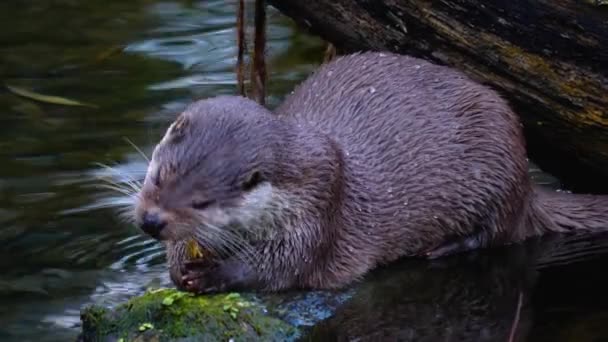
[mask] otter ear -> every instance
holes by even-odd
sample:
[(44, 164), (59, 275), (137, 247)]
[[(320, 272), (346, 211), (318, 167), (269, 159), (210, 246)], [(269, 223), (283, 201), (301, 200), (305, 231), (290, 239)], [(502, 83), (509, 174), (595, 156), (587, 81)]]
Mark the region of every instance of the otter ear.
[(157, 169), (153, 176), (152, 177), (152, 181), (155, 187), (160, 187), (161, 183), (161, 175), (162, 177), (161, 171), (161, 167), (157, 167)]
[(254, 171), (249, 177), (242, 185), (243, 192), (244, 191), (249, 191), (251, 190), (260, 184), (264, 180), (260, 172), (258, 171)]
[(187, 130), (190, 125), (189, 119), (186, 117), (185, 113), (181, 113), (171, 125), (169, 131), (169, 136), (171, 141), (174, 142), (180, 141), (186, 134)]

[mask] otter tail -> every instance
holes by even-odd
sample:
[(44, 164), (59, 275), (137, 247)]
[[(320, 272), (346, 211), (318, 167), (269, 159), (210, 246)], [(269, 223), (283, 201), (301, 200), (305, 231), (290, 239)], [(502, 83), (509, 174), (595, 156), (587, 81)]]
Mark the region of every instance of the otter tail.
[(532, 207), (527, 218), (529, 220), (527, 227), (533, 230), (532, 235), (539, 235), (546, 231), (561, 232), (571, 232), (575, 231), (579, 232), (588, 231), (593, 232), (604, 231), (608, 231), (608, 196), (600, 195), (574, 194), (572, 193), (553, 191), (536, 186), (534, 189), (534, 195), (531, 205)]

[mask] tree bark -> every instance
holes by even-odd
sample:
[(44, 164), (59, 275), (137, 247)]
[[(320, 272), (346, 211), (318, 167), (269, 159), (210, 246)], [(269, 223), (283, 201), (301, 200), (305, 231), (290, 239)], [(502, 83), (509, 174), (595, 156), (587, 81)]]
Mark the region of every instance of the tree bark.
[(584, 1), (568, 0), (543, 1), (537, 0), (335, 0), (268, 0), (272, 5), (304, 27), (335, 45), (339, 52), (349, 52), (361, 50), (387, 50), (416, 56), (460, 69), (474, 79), (491, 86), (508, 99), (523, 121), (530, 157), (545, 170), (561, 178), (568, 187), (577, 191), (608, 192), (608, 6), (601, 6), (607, 1), (588, 0)]

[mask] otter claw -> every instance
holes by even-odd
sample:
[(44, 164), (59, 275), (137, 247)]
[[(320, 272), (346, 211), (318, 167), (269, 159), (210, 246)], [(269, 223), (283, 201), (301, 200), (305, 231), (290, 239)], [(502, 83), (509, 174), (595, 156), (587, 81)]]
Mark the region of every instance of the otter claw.
[(196, 259), (184, 262), (183, 266), (182, 276), (179, 278), (181, 287), (188, 291), (196, 294), (222, 292), (228, 290), (236, 290), (249, 287), (257, 280), (254, 273), (248, 268), (248, 266), (237, 260), (226, 260), (213, 262), (199, 259)]
[(182, 277), (182, 285), (187, 291), (195, 293), (202, 293), (202, 278), (203, 278), (201, 273), (192, 272), (183, 276)]
[[(199, 294), (215, 292), (219, 290), (218, 286), (215, 286), (214, 282), (218, 281), (213, 276), (217, 271), (217, 265), (213, 265), (203, 260), (193, 260), (185, 263), (184, 266), (186, 270), (186, 274), (182, 276), (181, 281), (182, 281), (182, 285), (187, 291)], [(201, 270), (201, 266), (205, 266), (203, 271)]]
[(211, 287), (205, 289), (205, 283), (209, 282), (209, 278), (213, 271), (215, 265), (204, 259), (187, 260), (183, 265), (185, 273), (181, 278), (183, 287), (188, 291), (199, 294), (212, 291)]

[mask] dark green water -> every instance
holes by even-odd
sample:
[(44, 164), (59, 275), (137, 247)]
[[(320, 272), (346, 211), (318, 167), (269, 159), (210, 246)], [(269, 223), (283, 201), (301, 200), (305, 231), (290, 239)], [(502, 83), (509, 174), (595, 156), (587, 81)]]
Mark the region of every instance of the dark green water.
[[(132, 295), (152, 282), (166, 281), (163, 252), (156, 243), (141, 236), (136, 229), (120, 222), (106, 204), (125, 199), (96, 187), (100, 176), (122, 177), (97, 167), (97, 162), (113, 165), (123, 174), (138, 177), (145, 169), (144, 159), (124, 140), (125, 136), (148, 152), (178, 111), (194, 99), (236, 90), (234, 68), (236, 52), (234, 21), (235, 2), (213, 1), (89, 1), (62, 0), (30, 1), (0, 1), (0, 80), (7, 84), (96, 104), (98, 108), (60, 106), (36, 102), (13, 95), (2, 85), (0, 89), (0, 310), (0, 340), (61, 341), (75, 336), (79, 310), (83, 303), (98, 301), (113, 303)], [(317, 40), (298, 35), (288, 20), (272, 11), (269, 18), (269, 62), (271, 66), (270, 104), (306, 75), (322, 57), (322, 48)]]
[[(233, 67), (235, 62), (234, 1), (185, 1), (135, 0), (130, 1), (38, 0), (5, 0), (0, 3), (0, 80), (7, 84), (96, 104), (97, 108), (61, 106), (36, 102), (11, 94), (3, 84), (0, 88), (0, 325), (0, 341), (72, 341), (78, 332), (79, 310), (86, 303), (96, 302), (111, 305), (138, 293), (151, 284), (168, 284), (163, 253), (158, 244), (142, 236), (135, 228), (121, 222), (109, 205), (126, 199), (94, 186), (100, 184), (99, 177), (111, 177), (116, 180), (142, 176), (146, 162), (124, 138), (128, 139), (148, 153), (177, 112), (194, 99), (234, 92), (236, 88)], [(569, 330), (582, 337), (576, 329), (587, 322), (600, 322), (608, 317), (608, 301), (602, 293), (607, 281), (600, 270), (606, 257), (580, 262), (573, 266), (555, 266), (543, 272), (533, 287), (542, 300), (533, 304), (537, 336), (556, 329), (553, 325), (565, 326), (575, 318), (591, 317)], [(323, 48), (320, 41), (297, 32), (290, 21), (271, 9), (269, 17), (270, 106), (274, 105), (321, 61)], [(413, 285), (445, 281), (445, 275), (417, 266)], [(478, 282), (478, 275), (462, 278), (450, 277), (446, 286), (467, 289)], [(374, 322), (384, 322), (382, 304), (371, 311), (354, 303), (355, 312), (381, 315)], [(318, 333), (325, 336), (350, 325), (330, 321)], [(420, 311), (438, 302), (420, 299), (413, 306)], [(468, 302), (452, 302), (448, 298), (440, 302), (446, 307), (466, 307)], [(538, 181), (555, 182), (550, 177), (537, 171), (532, 171)], [(97, 162), (114, 165), (114, 173), (98, 167)], [(455, 270), (475, 268), (477, 260)], [(597, 242), (587, 249), (603, 249), (604, 243)], [(513, 268), (501, 264), (493, 270), (505, 268), (513, 272)], [(347, 319), (351, 311), (346, 307), (346, 314), (337, 317)], [(374, 298), (381, 298), (391, 292), (383, 292)]]

